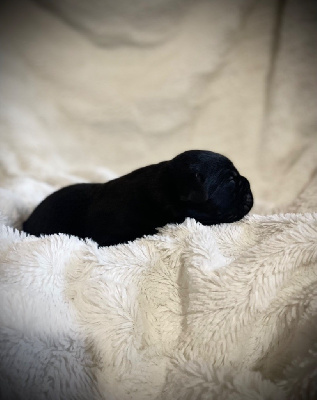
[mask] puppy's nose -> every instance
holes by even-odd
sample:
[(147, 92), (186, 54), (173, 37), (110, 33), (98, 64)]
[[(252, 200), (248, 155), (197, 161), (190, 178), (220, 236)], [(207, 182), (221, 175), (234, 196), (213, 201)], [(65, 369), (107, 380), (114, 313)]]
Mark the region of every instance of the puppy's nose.
[(249, 212), (253, 205), (253, 198), (252, 193), (248, 192), (244, 197), (244, 205), (243, 207), (245, 212)]

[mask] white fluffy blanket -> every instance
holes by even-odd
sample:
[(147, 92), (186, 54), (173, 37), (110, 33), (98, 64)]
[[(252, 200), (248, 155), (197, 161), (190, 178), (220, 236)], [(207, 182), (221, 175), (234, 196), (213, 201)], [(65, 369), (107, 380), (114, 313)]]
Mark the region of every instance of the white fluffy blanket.
[(317, 214), (306, 213), (267, 216), (253, 215), (236, 224), (205, 227), (189, 219), (181, 225), (164, 227), (160, 234), (123, 245), (98, 249), (95, 243), (61, 235), (41, 238), (29, 237), (3, 225), (1, 229), (1, 340), (2, 399), (17, 399), (23, 394), (23, 399), (171, 399), (315, 399), (317, 394), (317, 267)]
[[(216, 0), (212, 1), (144, 0), (41, 1), (11, 0), (0, 13), (1, 91), (0, 120), (0, 400), (142, 400), (279, 399), (304, 400), (317, 398), (317, 189), (316, 166), (317, 154), (316, 87), (316, 7), (311, 0), (295, 1)], [(190, 147), (207, 149), (225, 153), (250, 180), (256, 203), (251, 215), (236, 224), (205, 227), (192, 220), (164, 227), (159, 234), (124, 245), (100, 249), (94, 243), (63, 235), (35, 238), (20, 232), (21, 223), (41, 199), (58, 187), (78, 181), (105, 181), (115, 176), (108, 168), (120, 174), (149, 163), (167, 159)]]

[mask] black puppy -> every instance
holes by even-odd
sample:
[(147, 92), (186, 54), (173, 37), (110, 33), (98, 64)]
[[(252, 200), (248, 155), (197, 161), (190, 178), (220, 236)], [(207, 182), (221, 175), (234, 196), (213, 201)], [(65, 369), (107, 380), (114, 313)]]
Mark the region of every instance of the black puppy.
[(208, 151), (191, 150), (180, 154), (171, 160), (143, 167), (123, 176), (103, 184), (77, 184), (65, 187), (48, 196), (34, 211), (23, 226), (24, 231), (37, 236), (44, 234), (64, 233), (83, 238), (90, 238), (103, 246), (112, 245), (133, 240), (147, 234), (154, 234), (157, 228), (169, 223), (180, 223), (190, 216), (205, 225), (210, 225), (238, 221), (249, 212), (253, 204), (253, 199), (248, 180), (240, 175), (230, 160), (222, 155)]

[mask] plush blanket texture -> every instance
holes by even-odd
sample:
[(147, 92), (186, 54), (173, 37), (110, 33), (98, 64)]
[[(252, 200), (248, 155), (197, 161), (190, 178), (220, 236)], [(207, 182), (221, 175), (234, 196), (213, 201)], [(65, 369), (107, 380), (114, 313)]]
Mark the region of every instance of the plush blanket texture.
[(166, 226), (158, 235), (110, 248), (97, 248), (97, 244), (62, 235), (40, 238), (28, 237), (3, 225), (1, 229), (1, 339), (3, 399), (15, 398), (15, 393), (23, 394), (23, 399), (85, 399), (89, 398), (122, 399), (285, 399), (314, 399), (317, 393), (317, 326), (316, 322), (317, 302), (317, 213), (246, 217), (244, 221), (228, 226), (205, 227), (191, 219), (178, 226)]
[[(316, 5), (314, 1), (198, 0), (139, 0), (45, 1), (13, 0), (0, 7), (0, 87), (0, 399), (9, 400), (168, 400), (317, 399), (317, 100)], [(94, 242), (61, 235), (36, 238), (21, 232), (21, 224), (40, 201), (55, 189), (76, 182), (102, 182), (140, 166), (167, 159), (189, 148), (208, 149), (226, 154), (250, 181), (255, 197), (255, 206), (250, 215), (237, 223), (206, 227), (190, 219), (179, 225), (167, 225), (157, 234), (123, 245), (99, 249)]]

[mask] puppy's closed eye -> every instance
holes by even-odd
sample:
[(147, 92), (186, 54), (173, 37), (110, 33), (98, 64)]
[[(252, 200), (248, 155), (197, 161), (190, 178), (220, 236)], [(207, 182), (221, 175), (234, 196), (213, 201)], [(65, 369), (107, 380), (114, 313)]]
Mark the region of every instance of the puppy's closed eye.
[(203, 183), (205, 180), (205, 178), (201, 173), (197, 172), (195, 174), (195, 179), (196, 177), (197, 181)]
[(228, 185), (226, 185), (231, 192), (235, 190), (236, 186), (236, 180), (234, 178), (230, 178), (227, 184)]

